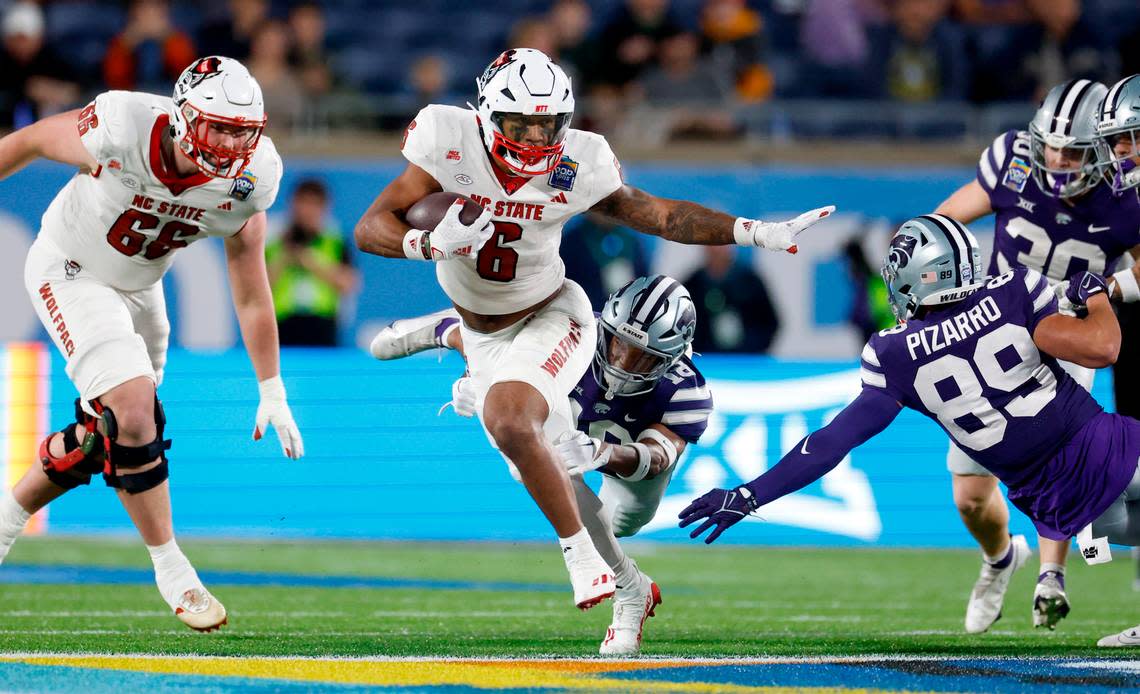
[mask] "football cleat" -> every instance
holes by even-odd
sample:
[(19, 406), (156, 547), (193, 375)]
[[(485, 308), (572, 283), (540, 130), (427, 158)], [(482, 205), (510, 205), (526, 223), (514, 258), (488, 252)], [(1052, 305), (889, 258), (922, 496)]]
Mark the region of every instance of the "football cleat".
[(968, 633), (982, 633), (989, 629), (1001, 616), (1004, 597), (1012, 575), (1026, 563), (1031, 553), (1024, 535), (1011, 536), (1011, 561), (1006, 567), (999, 569), (984, 561), (981, 571), (970, 596), (965, 619), (965, 628)]
[(380, 360), (395, 360), (434, 348), (444, 347), (441, 341), (442, 332), (452, 325), (458, 322), (458, 314), (453, 308), (412, 318), (395, 320), (379, 332), (372, 340), (369, 350), (372, 356)]
[(1097, 647), (1107, 647), (1111, 648), (1126, 647), (1140, 647), (1140, 625), (1123, 631), (1122, 632), (1101, 638), (1097, 643)]
[(563, 548), (563, 556), (569, 572), (574, 593), (575, 606), (584, 611), (597, 605), (606, 599), (613, 597), (615, 590), (615, 580), (612, 571), (600, 556), (592, 545), (588, 545), (577, 551), (570, 548)]
[(228, 622), (228, 617), (225, 607), (219, 601), (203, 588), (193, 588), (183, 593), (175, 610), (175, 614), (181, 621), (194, 630), (202, 632), (208, 632), (216, 630)]
[(630, 656), (639, 654), (641, 645), (644, 624), (647, 618), (654, 616), (656, 606), (662, 603), (659, 587), (646, 575), (639, 571), (636, 585), (627, 588), (620, 586), (615, 589), (613, 620), (599, 649), (600, 655), (621, 656)]
[(1039, 579), (1034, 593), (1033, 616), (1034, 627), (1045, 627), (1050, 630), (1054, 630), (1059, 621), (1067, 616), (1071, 609), (1062, 582), (1064, 578), (1059, 578), (1055, 571), (1047, 571)]

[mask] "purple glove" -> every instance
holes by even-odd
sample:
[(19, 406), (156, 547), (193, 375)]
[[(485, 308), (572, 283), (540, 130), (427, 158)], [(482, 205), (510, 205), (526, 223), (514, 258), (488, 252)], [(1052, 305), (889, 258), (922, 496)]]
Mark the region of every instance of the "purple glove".
[(1075, 306), (1085, 306), (1091, 297), (1100, 294), (1107, 294), (1107, 285), (1104, 279), (1099, 275), (1085, 271), (1072, 276), (1069, 280), (1064, 296)]
[(704, 523), (690, 533), (690, 537), (695, 539), (709, 528), (715, 526), (714, 530), (704, 540), (706, 544), (712, 543), (727, 529), (755, 511), (759, 506), (756, 497), (745, 484), (735, 489), (713, 489), (692, 502), (678, 516), (681, 520), (679, 526), (684, 527), (704, 518)]

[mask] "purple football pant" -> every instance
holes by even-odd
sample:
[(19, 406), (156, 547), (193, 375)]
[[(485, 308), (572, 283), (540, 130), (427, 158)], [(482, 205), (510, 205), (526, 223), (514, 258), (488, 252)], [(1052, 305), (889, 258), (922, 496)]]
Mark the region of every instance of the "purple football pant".
[(1109, 536), (1109, 541), (1116, 544), (1140, 545), (1140, 422), (1130, 417), (1101, 412), (1088, 421), (1043, 467), (1038, 478), (1028, 480), (1017, 489), (1010, 488), (1010, 500), (1033, 519), (1039, 533), (1049, 539), (1064, 540), (1077, 535), (1087, 524), (1094, 523), (1094, 537)]

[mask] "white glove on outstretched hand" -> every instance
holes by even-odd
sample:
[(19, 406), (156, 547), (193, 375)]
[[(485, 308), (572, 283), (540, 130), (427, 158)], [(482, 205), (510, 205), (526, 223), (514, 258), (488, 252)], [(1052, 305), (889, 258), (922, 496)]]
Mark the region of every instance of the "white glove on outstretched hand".
[(736, 244), (744, 246), (753, 246), (775, 251), (785, 251), (795, 254), (798, 250), (795, 244), (795, 237), (809, 227), (832, 214), (836, 209), (833, 204), (806, 212), (791, 220), (780, 222), (769, 222), (738, 218), (734, 226), (734, 237)]
[(453, 408), (456, 414), (463, 417), (470, 418), (476, 414), (476, 399), (475, 388), (469, 376), (463, 376), (455, 381), (452, 386), (452, 400), (441, 408), (439, 414), (450, 404)]
[(569, 475), (580, 475), (607, 465), (612, 454), (612, 446), (604, 446), (601, 440), (590, 437), (579, 430), (564, 432), (552, 443)]
[(260, 402), (257, 408), (253, 440), (260, 440), (271, 424), (275, 430), (285, 456), (295, 460), (300, 458), (305, 454), (302, 438), (286, 400), (285, 389), (281, 377), (278, 375), (258, 383)]
[(458, 257), (474, 256), (491, 237), (494, 233), (494, 226), (491, 221), (492, 211), (488, 206), (470, 225), (463, 224), (460, 219), (460, 214), (466, 201), (461, 198), (451, 205), (443, 218), (429, 234), (428, 239), (432, 261), (447, 260)]

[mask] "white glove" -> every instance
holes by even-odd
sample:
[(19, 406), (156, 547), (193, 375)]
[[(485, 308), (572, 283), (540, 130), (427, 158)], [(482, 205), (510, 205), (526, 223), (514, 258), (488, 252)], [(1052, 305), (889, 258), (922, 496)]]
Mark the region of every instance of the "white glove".
[(796, 236), (809, 227), (832, 214), (836, 209), (833, 204), (806, 212), (791, 220), (780, 222), (769, 222), (738, 218), (734, 227), (734, 237), (736, 244), (744, 246), (754, 246), (774, 251), (787, 251), (794, 254), (798, 250), (794, 241)]
[(1075, 317), (1077, 314), (1076, 306), (1068, 299), (1067, 295), (1069, 284), (1069, 280), (1063, 280), (1054, 286), (1054, 292), (1058, 302), (1058, 312), (1063, 315)]
[(258, 383), (260, 400), (256, 415), (253, 439), (259, 441), (267, 430), (269, 425), (273, 426), (286, 457), (296, 460), (304, 456), (304, 448), (302, 438), (286, 400), (286, 394), (282, 378), (278, 375)]
[(458, 198), (449, 208), (444, 217), (428, 235), (427, 242), (433, 261), (447, 260), (458, 257), (474, 256), (491, 237), (494, 233), (494, 226), (491, 221), (492, 211), (487, 206), (475, 221), (467, 226), (460, 221), (460, 214), (466, 201)]
[[(471, 381), (470, 377), (465, 376), (456, 380), (452, 386), (452, 400), (448, 404), (452, 405), (456, 413), (460, 416), (470, 418), (476, 414), (476, 398), (474, 385)], [(445, 404), (440, 413), (448, 406)]]
[(602, 441), (588, 436), (583, 432), (574, 430), (563, 433), (553, 442), (554, 447), (569, 475), (580, 475), (607, 465), (612, 454), (612, 446), (603, 446)]

